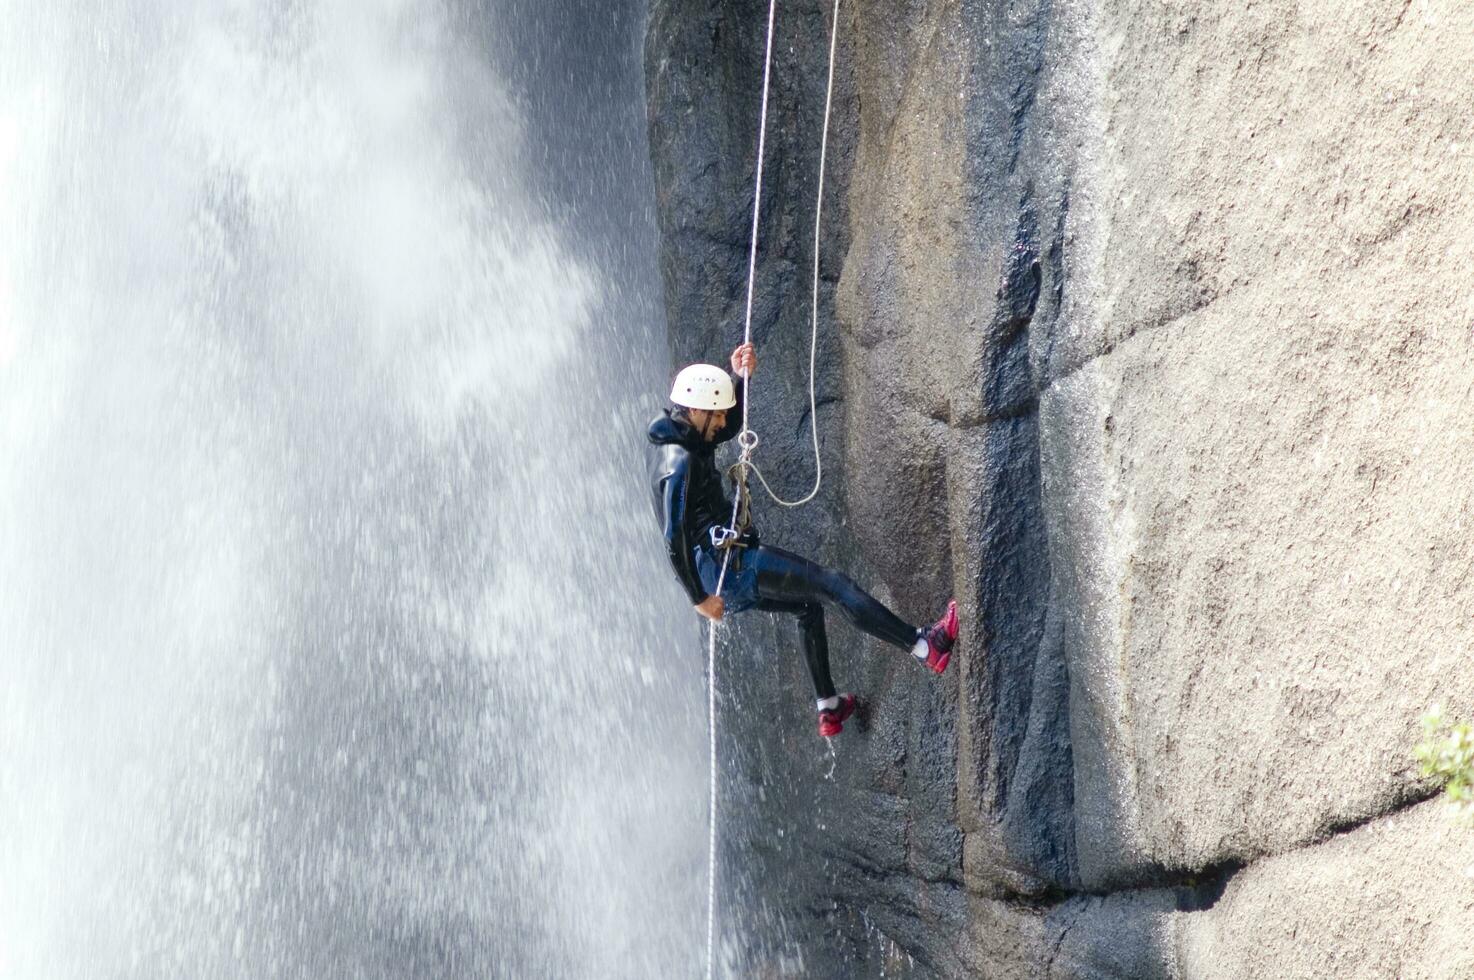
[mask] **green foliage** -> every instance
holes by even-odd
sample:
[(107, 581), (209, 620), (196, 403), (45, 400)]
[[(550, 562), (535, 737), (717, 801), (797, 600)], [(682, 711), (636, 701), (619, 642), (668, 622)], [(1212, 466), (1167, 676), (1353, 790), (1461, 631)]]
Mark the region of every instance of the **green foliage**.
[(1474, 730), (1468, 722), (1453, 722), (1445, 718), (1441, 706), (1434, 705), (1421, 719), (1424, 738), (1414, 751), (1423, 776), (1432, 780), (1444, 790), (1444, 795), (1450, 806), (1465, 820), (1474, 822)]

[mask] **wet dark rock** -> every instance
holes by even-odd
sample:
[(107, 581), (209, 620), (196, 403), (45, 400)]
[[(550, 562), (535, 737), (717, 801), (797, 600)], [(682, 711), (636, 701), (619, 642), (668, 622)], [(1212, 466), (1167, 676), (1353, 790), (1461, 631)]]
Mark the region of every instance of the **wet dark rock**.
[[(869, 725), (836, 740), (837, 762), (816, 738), (791, 624), (758, 619), (729, 639), (722, 668), (726, 689), (745, 706), (724, 719), (734, 780), (745, 840), (731, 841), (725, 855), (748, 911), (733, 913), (752, 962), (768, 962), (796, 943), (812, 976), (876, 972), (891, 943), (927, 970), (951, 972), (963, 961), (937, 945), (937, 906), (963, 910), (966, 885), (1011, 896), (1070, 884), (1068, 688), (1056, 650), (1043, 657), (1048, 569), (1038, 502), (1037, 394), (1028, 359), (1030, 323), (1059, 293), (1046, 290), (1039, 228), (1058, 229), (1045, 189), (1013, 176), (1024, 164), (1048, 14), (1038, 9), (994, 47), (994, 27), (1010, 5), (885, 3), (843, 11), (822, 250), (819, 422), (826, 460), (826, 485), (817, 502), (794, 514), (758, 504), (765, 539), (840, 566), (916, 621), (928, 620), (955, 589), (968, 615), (967, 667), (939, 681), (906, 659), (836, 624), (836, 679), (870, 697)], [(664, 242), (662, 267), (675, 361), (718, 358), (741, 338), (766, 3), (654, 2), (646, 50), (651, 140)], [(754, 387), (754, 426), (764, 435), (760, 463), (780, 487), (801, 488), (812, 472), (807, 450), (808, 280), (829, 6), (811, 2), (779, 5), (753, 323), (763, 362)], [(960, 79), (926, 121), (946, 130), (951, 176), (920, 195), (907, 194), (925, 174), (896, 175), (926, 136), (908, 132), (918, 98), (938, 104), (944, 75)], [(906, 217), (915, 211), (947, 227), (952, 257), (919, 253)], [(949, 543), (983, 540), (987, 563), (959, 563)], [(985, 283), (990, 238), (1008, 264)], [(993, 135), (1000, 120), (1012, 135), (1002, 156)], [(913, 296), (931, 292), (932, 308), (917, 309)], [(965, 387), (975, 394), (953, 402), (944, 393)], [(919, 378), (908, 361), (930, 358)]]

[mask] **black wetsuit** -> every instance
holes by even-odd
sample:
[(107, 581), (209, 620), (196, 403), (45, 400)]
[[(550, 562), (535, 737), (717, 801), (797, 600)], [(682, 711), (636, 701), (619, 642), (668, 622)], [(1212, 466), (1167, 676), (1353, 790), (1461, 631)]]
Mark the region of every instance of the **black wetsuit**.
[[(730, 569), (722, 591), (727, 613), (752, 609), (793, 614), (798, 617), (806, 657), (818, 698), (836, 695), (830, 672), (822, 602), (832, 602), (858, 629), (908, 651), (920, 633), (860, 588), (852, 579), (787, 551), (759, 544), (755, 533), (749, 533), (748, 546), (737, 550), (737, 569)], [(714, 458), (716, 446), (735, 437), (741, 427), (741, 401), (728, 414), (728, 423), (708, 442), (693, 426), (667, 411), (649, 426), (648, 437), (654, 448), (651, 474), (656, 514), (662, 525), (668, 556), (678, 579), (694, 606), (704, 601), (715, 587), (715, 571), (722, 559), (711, 538), (712, 527), (725, 527), (733, 512)]]

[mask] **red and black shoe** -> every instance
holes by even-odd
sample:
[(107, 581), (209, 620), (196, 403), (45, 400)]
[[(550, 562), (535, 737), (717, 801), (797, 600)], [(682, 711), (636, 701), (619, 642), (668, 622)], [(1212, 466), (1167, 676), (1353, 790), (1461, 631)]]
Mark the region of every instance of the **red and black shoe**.
[(857, 705), (856, 695), (847, 693), (839, 695), (839, 705), (833, 709), (823, 709), (819, 711), (818, 730), (820, 737), (831, 738), (840, 734), (843, 728), (843, 722), (853, 714)]
[(929, 649), (924, 664), (938, 674), (942, 674), (949, 664), (951, 651), (957, 639), (959, 627), (955, 600), (951, 600), (944, 615), (937, 623), (923, 631), (923, 636)]

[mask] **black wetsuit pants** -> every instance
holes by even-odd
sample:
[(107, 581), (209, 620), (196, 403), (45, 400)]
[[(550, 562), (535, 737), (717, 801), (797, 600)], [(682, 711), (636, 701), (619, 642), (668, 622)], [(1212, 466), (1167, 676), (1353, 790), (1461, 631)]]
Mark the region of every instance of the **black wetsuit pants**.
[(741, 560), (755, 569), (758, 601), (752, 608), (770, 612), (795, 614), (798, 618), (805, 654), (818, 699), (836, 695), (830, 672), (823, 603), (831, 603), (859, 630), (904, 650), (910, 650), (918, 638), (918, 628), (907, 624), (848, 577), (784, 550), (767, 546), (746, 550)]

